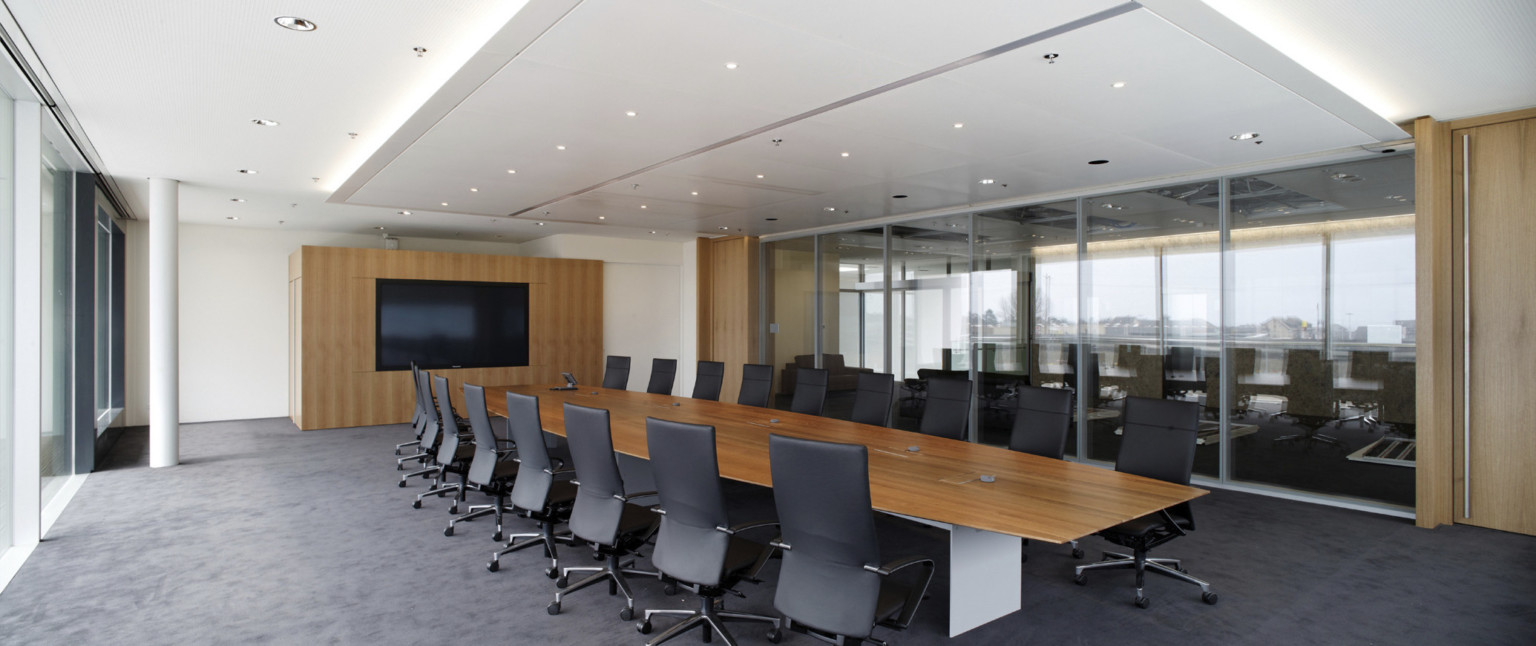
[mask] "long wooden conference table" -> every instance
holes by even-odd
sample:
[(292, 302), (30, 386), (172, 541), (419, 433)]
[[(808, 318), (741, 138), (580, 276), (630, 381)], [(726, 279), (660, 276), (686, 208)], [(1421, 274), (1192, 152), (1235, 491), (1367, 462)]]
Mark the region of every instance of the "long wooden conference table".
[(876, 510), (949, 530), (951, 539), (949, 633), (952, 637), (1020, 609), (1022, 592), (1021, 538), (1060, 544), (1206, 494), (1203, 490), (1086, 465), (1025, 454), (1001, 448), (817, 416), (721, 402), (584, 386), (571, 392), (527, 385), (486, 387), (488, 410), (506, 416), (505, 391), (539, 397), (541, 421), (546, 431), (564, 436), (564, 402), (609, 410), (614, 449), (622, 454), (648, 460), (645, 421), (648, 417), (715, 426), (720, 473), (724, 478), (771, 487), (767, 437), (773, 434), (868, 446), (871, 502)]

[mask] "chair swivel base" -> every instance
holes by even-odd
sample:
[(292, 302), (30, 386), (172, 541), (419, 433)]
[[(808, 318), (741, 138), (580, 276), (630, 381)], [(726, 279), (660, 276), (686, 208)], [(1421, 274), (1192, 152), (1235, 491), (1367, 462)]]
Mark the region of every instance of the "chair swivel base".
[(1105, 552), (1104, 559), (1099, 562), (1076, 566), (1074, 581), (1080, 585), (1086, 585), (1086, 574), (1087, 570), (1112, 569), (1135, 569), (1137, 575), (1135, 605), (1140, 608), (1147, 608), (1150, 602), (1144, 593), (1143, 586), (1144, 571), (1156, 573), (1199, 586), (1202, 592), (1201, 600), (1210, 605), (1216, 605), (1219, 596), (1212, 590), (1209, 583), (1188, 574), (1182, 567), (1180, 559), (1147, 557), (1143, 554), (1130, 555), (1121, 553)]
[[(634, 600), (633, 593), (626, 579), (626, 575), (638, 575), (660, 579), (659, 572), (633, 569), (624, 566), (632, 563), (621, 564), (617, 554), (607, 554), (604, 566), (569, 567), (561, 569), (556, 585), (560, 589), (556, 592), (554, 600), (546, 609), (549, 615), (559, 615), (563, 597), (577, 591), (605, 580), (609, 582), (609, 595), (623, 594), (626, 599), (626, 607), (619, 612), (620, 619), (626, 621), (634, 619)], [(592, 574), (574, 583), (568, 583), (569, 575), (574, 572), (591, 572)]]
[(515, 533), (507, 536), (508, 541), (507, 545), (493, 553), (491, 560), (487, 566), (488, 571), (497, 572), (500, 568), (500, 559), (503, 555), (537, 545), (544, 546), (545, 557), (550, 560), (550, 566), (544, 570), (547, 577), (553, 579), (559, 576), (559, 563), (556, 542), (564, 542), (569, 545), (577, 544), (569, 533), (556, 534), (550, 525), (542, 525), (540, 533)]
[(502, 505), (498, 504), (473, 505), (469, 506), (466, 513), (450, 519), (444, 532), (445, 536), (453, 536), (456, 524), (484, 516), (495, 515), (496, 531), (492, 538), (493, 542), (503, 540), (503, 517), (504, 509)]
[(723, 611), (723, 599), (717, 596), (701, 596), (699, 610), (645, 609), (643, 620), (636, 627), (641, 634), (649, 634), (652, 630), (652, 617), (660, 615), (685, 617), (683, 621), (676, 624), (649, 640), (646, 646), (655, 646), (679, 636), (695, 626), (702, 626), (705, 631), (718, 635), (727, 646), (737, 646), (737, 642), (723, 623), (727, 621), (755, 621), (772, 624), (772, 629), (768, 635), (768, 642), (777, 643), (782, 639), (780, 618)]

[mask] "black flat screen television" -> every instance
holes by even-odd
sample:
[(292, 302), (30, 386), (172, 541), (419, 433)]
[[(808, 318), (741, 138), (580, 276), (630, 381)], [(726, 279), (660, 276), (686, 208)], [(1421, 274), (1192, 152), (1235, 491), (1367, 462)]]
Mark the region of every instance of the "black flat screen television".
[(527, 283), (499, 283), (380, 279), (376, 283), (376, 371), (407, 370), (413, 360), (421, 369), (521, 366), (529, 365), (529, 288)]

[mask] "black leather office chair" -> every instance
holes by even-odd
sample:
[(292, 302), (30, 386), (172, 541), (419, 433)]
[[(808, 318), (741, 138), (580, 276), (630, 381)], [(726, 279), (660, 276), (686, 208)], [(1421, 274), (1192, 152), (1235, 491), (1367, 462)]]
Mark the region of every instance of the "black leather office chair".
[[(1201, 408), (1194, 402), (1128, 397), (1125, 401), (1122, 417), (1123, 436), (1116, 463), (1116, 471), (1187, 485), (1191, 475)], [(1146, 608), (1150, 603), (1143, 590), (1144, 573), (1150, 571), (1200, 586), (1204, 603), (1215, 605), (1218, 596), (1208, 583), (1187, 574), (1178, 559), (1147, 557), (1151, 549), (1185, 534), (1196, 527), (1188, 502), (1102, 530), (1098, 535), (1113, 543), (1134, 550), (1132, 555), (1107, 552), (1101, 562), (1077, 566), (1075, 582), (1085, 584), (1087, 570), (1118, 568), (1134, 568), (1136, 575), (1136, 606)]]
[[(403, 470), (405, 462), (414, 461), (424, 464), (429, 461), (432, 454), (421, 447), (429, 420), (435, 420), (435, 403), (432, 396), (427, 372), (415, 368), (413, 363), (412, 380), (417, 408), (412, 424), (417, 439), (413, 442), (398, 444), (396, 450), (397, 470)], [(399, 457), (400, 449), (408, 446), (417, 446), (418, 452)], [(423, 471), (403, 477), (400, 486), (405, 487), (404, 480)]]
[[(412, 507), (420, 509), (423, 498), (435, 494), (441, 497), (449, 491), (456, 492), (448, 513), (457, 514), (460, 502), (464, 500), (467, 473), (475, 448), (472, 437), (461, 434), (457, 425), (445, 421), (459, 419), (452, 407), (447, 378), (434, 375), (431, 379), (437, 403), (435, 408), (441, 429), (434, 447), (434, 461), (438, 468), (437, 477), (432, 488), (417, 495)], [(459, 482), (450, 484), (447, 480), (449, 475), (459, 475)]]
[(605, 370), (602, 384), (602, 388), (621, 389), (627, 389), (631, 362), (630, 357), (609, 355), (606, 359)]
[[(397, 458), (397, 469), (402, 469), (405, 462), (412, 460), (418, 461), (423, 468), (401, 475), (398, 487), (406, 487), (408, 479), (413, 477), (434, 478), (433, 489), (437, 486), (436, 479), (441, 475), (441, 467), (435, 463), (436, 449), (443, 429), (435, 402), (424, 407), (417, 454)], [(433, 402), (430, 385), (430, 374), (426, 371), (419, 371), (416, 381), (419, 400)]]
[(968, 427), (971, 390), (972, 385), (969, 379), (934, 378), (930, 380), (927, 389), (927, 399), (919, 427), (920, 433), (953, 439), (964, 439)]
[[(421, 396), (421, 392), (418, 385), (421, 372), (413, 360), (410, 364), (414, 404), (413, 415), (411, 423), (416, 440), (395, 444), (395, 455), (400, 457), (402, 449), (413, 446), (419, 446), (421, 433), (425, 419), (424, 405)], [(405, 460), (397, 460), (397, 469), (399, 469)]]
[(895, 381), (893, 375), (888, 373), (868, 373), (860, 372), (858, 377), (851, 420), (858, 423), (885, 427), (890, 425), (895, 393)]
[(653, 363), (646, 392), (653, 394), (671, 395), (676, 378), (677, 361), (673, 359), (667, 359), (655, 358)]
[(790, 407), (791, 412), (820, 416), (823, 412), (828, 383), (828, 371), (824, 369), (806, 368), (799, 368), (796, 372), (796, 383)]
[[(772, 434), (768, 440), (774, 499), (781, 526), (781, 538), (772, 543), (784, 552), (773, 606), (785, 616), (785, 629), (813, 633), (824, 641), (873, 640), (871, 633), (875, 626), (903, 629), (910, 623), (933, 576), (934, 561), (921, 557), (906, 557), (882, 565), (870, 499), (867, 447), (794, 438)], [(916, 565), (911, 581), (899, 581), (891, 575)]]
[(649, 641), (648, 646), (663, 643), (698, 625), (707, 633), (717, 633), (727, 645), (736, 641), (723, 624), (727, 621), (757, 621), (772, 624), (771, 641), (779, 640), (779, 618), (724, 611), (723, 596), (743, 579), (754, 580), (773, 550), (767, 545), (742, 538), (739, 533), (752, 529), (776, 527), (776, 523), (762, 521), (731, 526), (719, 477), (714, 427), (647, 418), (647, 441), (659, 499), (660, 528), (652, 558), (663, 579), (687, 586), (700, 596), (699, 610), (673, 610), (647, 609), (637, 628), (642, 635), (650, 633), (654, 615), (674, 615), (686, 618)]
[(696, 379), (691, 398), (715, 401), (719, 401), (724, 375), (724, 363), (715, 361), (698, 361)]
[(446, 536), (453, 536), (456, 523), (494, 514), (496, 527), (492, 541), (503, 540), (503, 519), (506, 499), (518, 470), (518, 463), (511, 457), (517, 452), (511, 440), (497, 437), (487, 412), (483, 387), (464, 383), (465, 409), (474, 439), (473, 453), (465, 479), (468, 487), (492, 497), (494, 503), (486, 505), (471, 505), (466, 513), (450, 520), (444, 532)]
[(508, 392), (506, 396), (508, 434), (518, 446), (517, 460), (519, 468), (509, 499), (516, 514), (535, 520), (539, 529), (538, 533), (513, 533), (505, 546), (494, 553), (486, 569), (492, 572), (499, 571), (500, 556), (536, 545), (542, 546), (551, 565), (544, 572), (550, 579), (558, 576), (558, 559), (557, 542), (573, 543), (569, 535), (557, 535), (555, 528), (568, 520), (577, 491), (576, 485), (564, 478), (574, 471), (562, 468), (549, 456), (541, 423), (537, 397)]
[[(647, 541), (657, 530), (659, 517), (646, 508), (629, 502), (635, 498), (654, 496), (655, 492), (626, 494), (613, 450), (608, 411), (565, 403), (564, 407), (567, 443), (571, 453), (578, 490), (569, 523), (573, 536), (589, 545), (606, 563), (600, 567), (563, 567), (556, 582), (560, 589), (546, 611), (552, 615), (559, 614), (563, 598), (571, 593), (605, 580), (609, 581), (610, 592), (621, 592), (626, 598), (626, 607), (619, 613), (622, 620), (634, 619), (633, 596), (626, 579), (628, 574), (657, 577), (657, 573), (628, 568), (623, 560)], [(592, 572), (588, 577), (574, 583), (568, 583), (571, 572)]]
[[(1019, 385), (1015, 391), (1016, 411), (1008, 447), (1012, 450), (1058, 460), (1063, 459), (1072, 421), (1074, 393), (1064, 388), (1049, 388)], [(1070, 544), (1074, 558), (1082, 558), (1084, 553), (1075, 539)], [(1028, 555), (1024, 554), (1022, 560), (1027, 560)]]
[(743, 378), (737, 401), (738, 404), (762, 407), (769, 407), (772, 389), (773, 369), (772, 365), (754, 364), (744, 364), (743, 369)]

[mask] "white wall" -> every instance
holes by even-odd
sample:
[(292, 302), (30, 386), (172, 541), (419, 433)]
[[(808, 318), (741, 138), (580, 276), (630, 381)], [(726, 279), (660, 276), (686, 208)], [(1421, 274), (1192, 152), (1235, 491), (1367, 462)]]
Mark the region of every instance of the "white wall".
[[(678, 360), (678, 373), (673, 392), (684, 396), (692, 392), (697, 360), (697, 288), (696, 245), (692, 237), (680, 242), (621, 239), (576, 235), (558, 235), (522, 243), (522, 255), (555, 258), (597, 259), (605, 261), (604, 282), (604, 355), (630, 356), (632, 361), (629, 390), (645, 390), (649, 380), (652, 358), (670, 358)], [(602, 375), (576, 375), (584, 383), (600, 383)]]
[[(288, 386), (288, 256), (302, 245), (382, 248), (381, 238), (370, 235), (203, 225), (182, 222), (180, 229), (180, 415), (183, 423), (288, 416)], [(679, 358), (679, 380), (674, 393), (690, 393), (696, 356), (696, 255), (694, 242), (656, 242), (562, 235), (519, 244), (414, 238), (401, 239), (401, 249), (605, 260), (605, 354), (626, 354), (634, 358), (630, 388), (643, 389), (649, 377), (651, 357)], [(125, 314), (125, 410), (120, 419), (125, 426), (148, 423), (147, 222), (123, 222), (127, 239)], [(599, 383), (601, 375), (578, 375), (584, 383)]]

